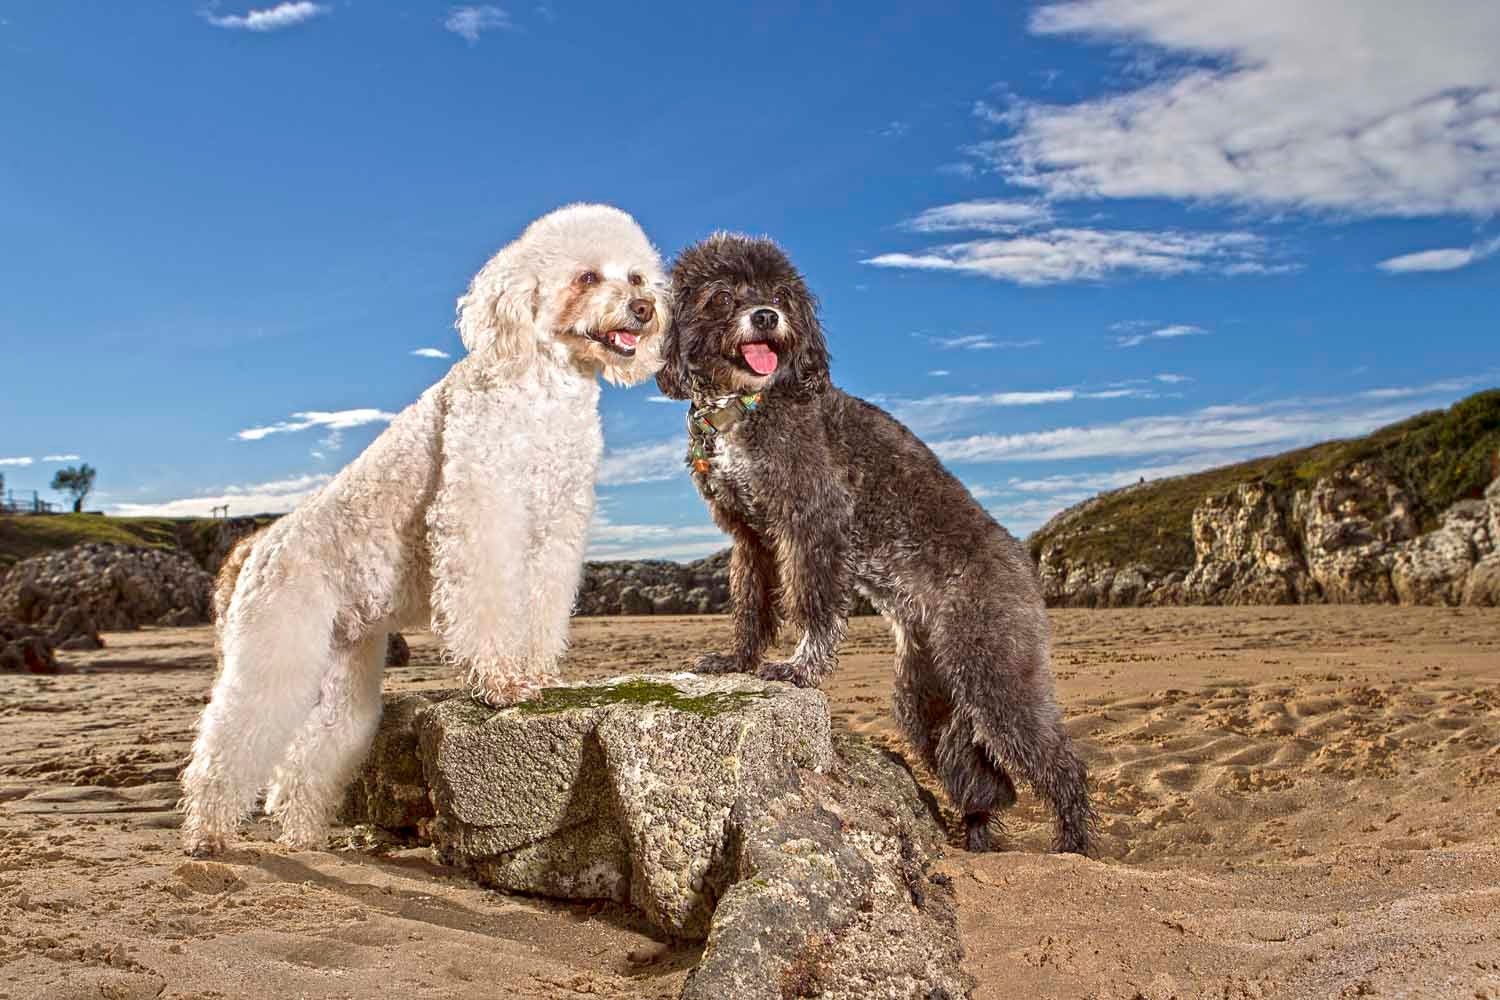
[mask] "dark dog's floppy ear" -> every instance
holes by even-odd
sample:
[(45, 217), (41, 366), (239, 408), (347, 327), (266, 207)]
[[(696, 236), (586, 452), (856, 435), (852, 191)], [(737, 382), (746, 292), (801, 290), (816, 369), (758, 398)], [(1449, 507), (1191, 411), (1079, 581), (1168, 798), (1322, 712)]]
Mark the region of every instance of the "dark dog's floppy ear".
[(804, 288), (793, 295), (789, 304), (800, 339), (800, 345), (793, 355), (789, 374), (802, 394), (818, 395), (831, 387), (830, 357), (819, 319), (817, 298)]
[(681, 344), (680, 330), (674, 318), (680, 313), (675, 308), (673, 312), (674, 319), (664, 332), (661, 347), (661, 356), (664, 363), (655, 378), (661, 393), (671, 399), (685, 400), (690, 398), (690, 381)]

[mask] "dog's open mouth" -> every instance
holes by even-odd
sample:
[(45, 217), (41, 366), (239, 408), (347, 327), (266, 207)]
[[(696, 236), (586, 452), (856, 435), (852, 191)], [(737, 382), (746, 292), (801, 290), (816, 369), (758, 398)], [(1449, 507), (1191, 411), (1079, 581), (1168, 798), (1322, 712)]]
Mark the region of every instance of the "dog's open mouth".
[(634, 355), (639, 338), (638, 332), (621, 328), (607, 331), (591, 331), (587, 333), (588, 338), (610, 349), (621, 356), (630, 357)]
[(776, 371), (778, 364), (778, 355), (768, 342), (743, 342), (738, 345), (739, 353), (747, 365), (758, 375), (770, 375)]

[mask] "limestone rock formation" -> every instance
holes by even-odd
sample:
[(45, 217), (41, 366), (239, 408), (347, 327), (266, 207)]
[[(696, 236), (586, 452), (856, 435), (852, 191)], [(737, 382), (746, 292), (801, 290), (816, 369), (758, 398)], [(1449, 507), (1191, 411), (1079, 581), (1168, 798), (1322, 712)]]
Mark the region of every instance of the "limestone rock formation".
[(451, 692), (388, 698), (380, 735), (346, 801), (343, 818), (430, 843), (439, 857), (497, 888), (569, 899), (609, 899), (634, 905), (669, 937), (708, 940), (703, 960), (686, 985), (683, 997), (884, 996), (966, 996), (950, 886), (929, 873), (930, 858), (944, 839), (934, 807), (900, 759), (850, 737), (833, 738), (823, 694), (746, 676), (633, 675), (548, 690), (535, 702), (497, 712)]
[(1309, 488), (1292, 490), (1253, 480), (1204, 498), (1191, 512), (1193, 566), (1168, 570), (1133, 561), (1117, 566), (1099, 557), (1071, 560), (1065, 540), (1091, 530), (1090, 518), (1101, 507), (1098, 497), (1060, 514), (1040, 532), (1039, 571), (1047, 601), (1053, 606), (1110, 607), (1180, 604), (1381, 603), (1500, 606), (1500, 569), (1493, 555), (1500, 550), (1500, 477), (1491, 482), (1483, 498), (1458, 500), (1441, 512), (1431, 530), (1420, 532), (1412, 488), (1377, 462), (1356, 462), (1317, 478)]

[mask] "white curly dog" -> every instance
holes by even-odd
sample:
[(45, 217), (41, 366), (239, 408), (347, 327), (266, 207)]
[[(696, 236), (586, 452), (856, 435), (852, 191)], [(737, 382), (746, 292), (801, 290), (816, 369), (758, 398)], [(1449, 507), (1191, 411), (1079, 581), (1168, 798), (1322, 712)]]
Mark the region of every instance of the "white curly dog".
[(221, 667), (184, 776), (184, 845), (196, 855), (221, 851), (270, 779), (266, 810), (280, 821), (282, 843), (301, 848), (320, 846), (343, 789), (367, 752), (382, 714), (380, 691), (388, 631), (430, 626), (476, 697), (496, 707), (526, 700), (552, 679), (564, 647), (594, 505), (594, 478), (602, 450), (598, 378), (629, 385), (655, 374), (669, 300), (658, 254), (630, 215), (606, 205), (577, 204), (543, 216), (485, 264), (457, 305), (457, 326), (468, 354), (323, 489), (269, 528), (239, 544), (221, 570), (216, 597)]

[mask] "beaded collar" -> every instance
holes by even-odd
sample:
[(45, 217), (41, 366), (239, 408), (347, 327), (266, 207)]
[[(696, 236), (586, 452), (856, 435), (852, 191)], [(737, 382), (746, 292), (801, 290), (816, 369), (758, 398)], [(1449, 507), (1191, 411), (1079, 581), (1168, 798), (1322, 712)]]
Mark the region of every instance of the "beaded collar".
[(731, 428), (741, 419), (759, 409), (762, 402), (762, 393), (725, 396), (709, 401), (688, 412), (689, 449), (686, 462), (691, 470), (698, 473), (707, 473), (710, 467), (709, 460), (715, 451), (715, 441), (718, 436)]

